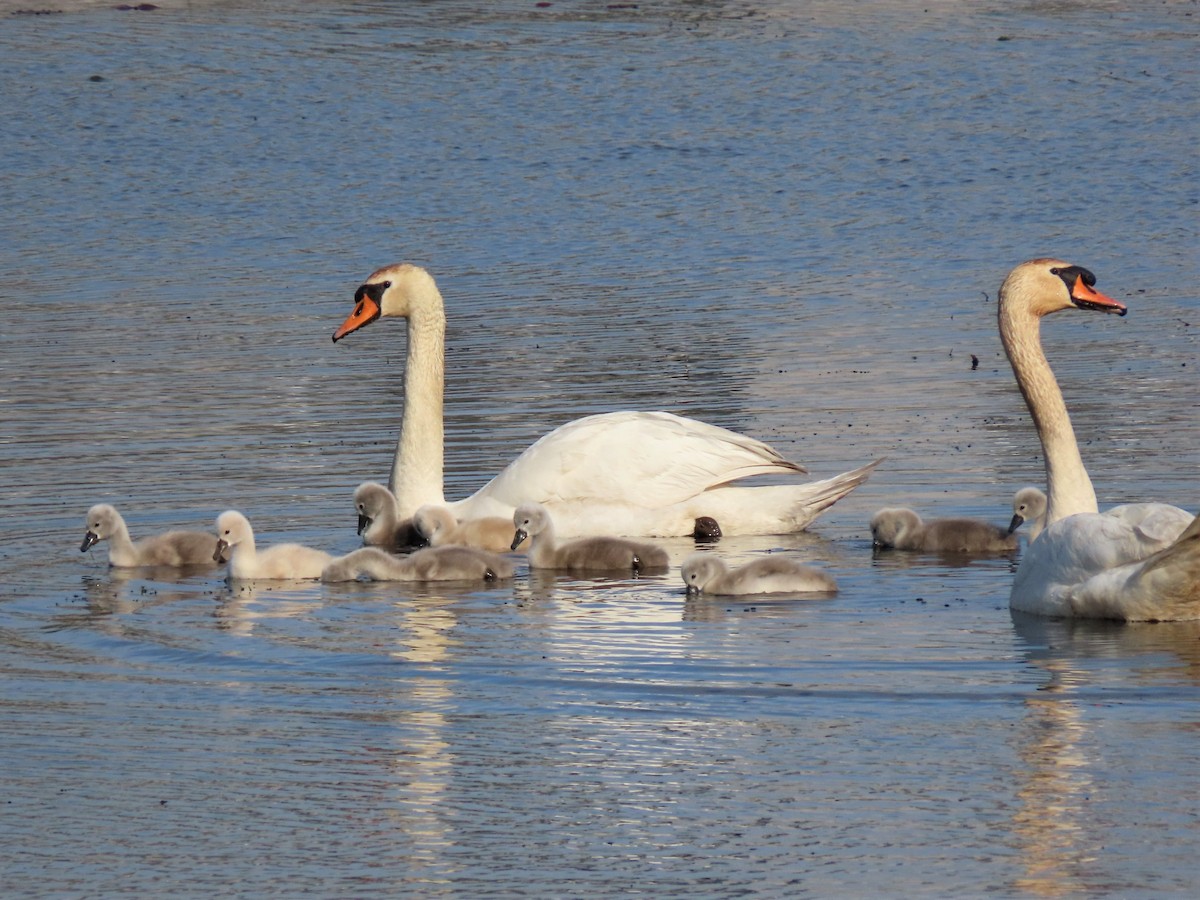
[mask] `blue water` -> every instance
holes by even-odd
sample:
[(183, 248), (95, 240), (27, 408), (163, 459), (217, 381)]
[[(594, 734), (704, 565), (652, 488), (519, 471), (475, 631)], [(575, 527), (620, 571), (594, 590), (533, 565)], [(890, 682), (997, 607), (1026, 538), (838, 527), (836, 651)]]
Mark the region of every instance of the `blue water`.
[[(1016, 620), (1006, 606), (1016, 556), (963, 562), (871, 551), (866, 521), (882, 505), (1006, 522), (1013, 490), (1042, 479), (1039, 447), (995, 334), (995, 289), (1013, 264), (1046, 253), (1089, 267), (1130, 316), (1049, 319), (1044, 336), (1102, 504), (1157, 498), (1199, 508), (1196, 10), (1184, 3), (664, 3), (498, 2), (164, 3), (147, 13), (87, 4), (52, 15), (0, 17), (0, 422), (0, 854), (6, 895), (559, 896), (1147, 896), (1195, 893), (1199, 629), (1192, 624), (1132, 626)], [(886, 455), (875, 476), (801, 535), (723, 540), (714, 551), (733, 561), (781, 550), (829, 569), (842, 586), (835, 600), (685, 600), (677, 573), (637, 580), (519, 577), (489, 589), (356, 584), (227, 588), (219, 573), (110, 572), (101, 547), (80, 554), (85, 509), (114, 502), (138, 537), (171, 527), (206, 528), (223, 508), (245, 510), (264, 543), (296, 539), (340, 554), (356, 546), (353, 487), (387, 477), (399, 422), (404, 328), (385, 320), (334, 346), (329, 339), (367, 273), (401, 259), (428, 266), (447, 300), (447, 496), (468, 494), (547, 429), (589, 411), (666, 408), (765, 438), (821, 478)], [(693, 546), (664, 541), (676, 564)]]

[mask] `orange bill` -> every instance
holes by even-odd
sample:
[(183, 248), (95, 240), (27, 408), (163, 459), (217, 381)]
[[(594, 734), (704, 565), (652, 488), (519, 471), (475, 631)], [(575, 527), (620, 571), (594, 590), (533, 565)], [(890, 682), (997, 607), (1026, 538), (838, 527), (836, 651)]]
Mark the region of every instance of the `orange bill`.
[(334, 342), (368, 324), (380, 316), (380, 306), (368, 296), (363, 296), (352, 312), (334, 333), (332, 338)]
[(1127, 308), (1124, 304), (1103, 294), (1086, 284), (1082, 276), (1078, 276), (1071, 290), (1071, 298), (1079, 308), (1114, 313), (1122, 316), (1126, 314)]

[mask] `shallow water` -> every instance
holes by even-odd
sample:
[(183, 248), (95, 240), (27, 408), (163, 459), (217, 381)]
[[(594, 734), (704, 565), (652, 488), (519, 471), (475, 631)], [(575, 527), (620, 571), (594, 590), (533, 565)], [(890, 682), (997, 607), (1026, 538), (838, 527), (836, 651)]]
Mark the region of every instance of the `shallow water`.
[[(2, 391), (0, 565), (0, 836), (6, 894), (621, 895), (1156, 895), (1194, 892), (1200, 626), (1075, 624), (1015, 619), (1006, 606), (1015, 557), (962, 561), (871, 552), (866, 520), (885, 504), (1006, 521), (1013, 490), (1041, 480), (1039, 448), (995, 335), (995, 289), (1013, 263), (1048, 253), (1094, 269), (1102, 290), (1130, 304), (1129, 317), (1058, 316), (1045, 333), (1101, 503), (1158, 498), (1198, 507), (1195, 49), (1200, 13), (1187, 3), (641, 3), (629, 10), (598, 3), (279, 3), (165, 3), (154, 13), (100, 9), (0, 19)], [(81, 556), (83, 511), (102, 500), (122, 508), (136, 537), (170, 527), (205, 527), (227, 506), (245, 510), (265, 542), (298, 540), (341, 553), (356, 546), (351, 492), (362, 479), (386, 479), (398, 424), (403, 327), (383, 321), (334, 346), (328, 339), (369, 271), (404, 258), (430, 267), (448, 300), (447, 495), (470, 492), (539, 434), (584, 412), (664, 407), (761, 436), (823, 477), (887, 455), (873, 479), (798, 536), (726, 539), (715, 550), (733, 561), (782, 550), (830, 569), (843, 589), (827, 600), (685, 601), (678, 576), (590, 581), (528, 575), (489, 590), (361, 584), (227, 587), (217, 573), (110, 572), (101, 547)], [(676, 564), (693, 547), (666, 541)]]

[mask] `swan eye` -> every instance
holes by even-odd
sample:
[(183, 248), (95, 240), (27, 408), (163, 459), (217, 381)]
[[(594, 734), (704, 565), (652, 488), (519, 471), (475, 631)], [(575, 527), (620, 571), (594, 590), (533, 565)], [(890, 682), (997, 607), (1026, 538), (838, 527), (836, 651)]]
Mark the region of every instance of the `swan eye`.
[(386, 281), (382, 283), (382, 288), (385, 290), (389, 289), (392, 285), (392, 281)]

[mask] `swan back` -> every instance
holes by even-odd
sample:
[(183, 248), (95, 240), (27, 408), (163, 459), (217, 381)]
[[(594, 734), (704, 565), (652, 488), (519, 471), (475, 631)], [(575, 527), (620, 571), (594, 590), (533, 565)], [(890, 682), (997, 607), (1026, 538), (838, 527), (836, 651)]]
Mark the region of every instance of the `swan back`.
[(681, 574), (689, 595), (704, 593), (722, 596), (781, 593), (835, 593), (838, 587), (834, 578), (818, 569), (783, 557), (773, 556), (757, 559), (732, 571), (720, 560), (705, 552), (697, 552), (685, 559), (681, 568)]

